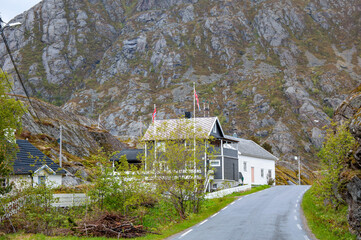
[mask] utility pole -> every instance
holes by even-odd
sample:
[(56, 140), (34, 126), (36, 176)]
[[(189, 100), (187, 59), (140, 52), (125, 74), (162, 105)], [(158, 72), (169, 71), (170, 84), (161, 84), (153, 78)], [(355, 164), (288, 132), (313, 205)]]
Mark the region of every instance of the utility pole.
[(299, 174), (299, 185), (301, 185), (301, 170), (300, 161), (301, 157), (299, 157), (298, 162), (299, 172), (298, 170)]
[(298, 159), (298, 185), (301, 185), (301, 172), (300, 159), (301, 157), (296, 156), (294, 157), (297, 162)]
[(61, 168), (62, 166), (62, 125), (60, 125), (60, 144), (59, 159), (59, 164)]

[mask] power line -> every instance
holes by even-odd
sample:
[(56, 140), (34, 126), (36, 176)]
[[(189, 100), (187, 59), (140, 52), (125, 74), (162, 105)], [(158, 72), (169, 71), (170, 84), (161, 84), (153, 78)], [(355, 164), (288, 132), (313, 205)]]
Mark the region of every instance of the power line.
[[(41, 123), (41, 121), (31, 101), (28, 93), (23, 82), (17, 67), (12, 55), (12, 54), (5, 36), (2, 30), (1, 35), (2, 37), (8, 53), (12, 62), (17, 75), (23, 89), (31, 107), (34, 109), (34, 112), (36, 116), (39, 121), (40, 125)], [(0, 28), (1, 30), (1, 25)]]
[[(30, 113), (28, 114), (32, 115), (30, 111), (27, 111), (21, 103), (20, 104), (21, 100), (18, 97), (18, 95), (16, 95), (14, 90), (9, 80), (7, 75), (0, 66), (0, 69), (4, 76), (11, 91), (12, 91), (12, 95), (10, 96), (13, 96), (17, 101), (23, 112), (25, 117), (27, 118), (31, 121), (30, 117), (29, 119), (27, 113)], [(35, 127), (31, 124), (30, 124), (34, 131), (35, 133), (36, 131)], [(41, 124), (39, 126), (43, 132), (43, 130)]]

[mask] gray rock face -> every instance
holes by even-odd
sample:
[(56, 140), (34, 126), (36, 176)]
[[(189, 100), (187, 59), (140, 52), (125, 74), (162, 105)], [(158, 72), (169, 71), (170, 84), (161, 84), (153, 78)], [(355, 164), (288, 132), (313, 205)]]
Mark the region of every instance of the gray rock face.
[(347, 184), (347, 188), (348, 194), (346, 199), (349, 205), (349, 210), (348, 221), (354, 233), (356, 233), (360, 238), (361, 236), (361, 179), (357, 177), (355, 177)]
[[(361, 239), (361, 181), (360, 176), (356, 173), (361, 171), (361, 147), (358, 147), (353, 154), (354, 160), (345, 166), (344, 172), (357, 172), (351, 176), (346, 177), (349, 179), (341, 179), (347, 183), (345, 192), (343, 192), (344, 197), (348, 204), (348, 220), (351, 230)], [(334, 119), (341, 123), (348, 121), (349, 127), (351, 133), (358, 143), (359, 146), (361, 142), (361, 119), (360, 115), (361, 111), (361, 94), (359, 90), (355, 90), (355, 92), (343, 102), (337, 110)]]

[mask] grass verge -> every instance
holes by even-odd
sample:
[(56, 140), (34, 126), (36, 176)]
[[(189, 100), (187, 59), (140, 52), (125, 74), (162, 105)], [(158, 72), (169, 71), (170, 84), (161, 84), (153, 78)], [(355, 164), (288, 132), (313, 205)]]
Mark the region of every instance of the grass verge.
[[(237, 199), (242, 196), (246, 195), (263, 190), (270, 187), (266, 185), (254, 187), (250, 190), (245, 192), (238, 192), (227, 195), (221, 198), (205, 200), (203, 207), (199, 214), (193, 214), (189, 215), (187, 219), (183, 221), (179, 222), (175, 222), (165, 225), (159, 230), (162, 233), (158, 234), (149, 234), (143, 237), (137, 238), (135, 239), (140, 240), (154, 240), (163, 239), (173, 235), (193, 226), (202, 221), (206, 219)], [(79, 237), (68, 236), (62, 237), (58, 236), (56, 237), (52, 237), (46, 236), (42, 234), (26, 234), (18, 233), (16, 234), (11, 234), (4, 236), (0, 237), (0, 239), (9, 239), (13, 240), (22, 239), (35, 239), (39, 240), (48, 239), (79, 239)], [(90, 237), (82, 237), (88, 239), (108, 239), (110, 238)]]
[(304, 195), (301, 205), (306, 219), (309, 227), (315, 236), (320, 240), (337, 240), (341, 239), (350, 240), (356, 239), (356, 236), (350, 233), (348, 227), (349, 227), (347, 219), (347, 205), (341, 206), (336, 210), (332, 207), (328, 205), (324, 205), (322, 201), (318, 199), (314, 193), (313, 186)]

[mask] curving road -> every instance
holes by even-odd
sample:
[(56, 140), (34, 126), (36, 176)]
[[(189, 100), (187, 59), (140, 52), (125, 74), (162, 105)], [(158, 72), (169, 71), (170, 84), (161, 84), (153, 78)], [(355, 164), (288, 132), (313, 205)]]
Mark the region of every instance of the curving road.
[(217, 213), (200, 223), (180, 233), (169, 238), (169, 239), (196, 240), (206, 239), (207, 240), (225, 240), (229, 239), (262, 240), (307, 240), (311, 238), (304, 229), (300, 215), (300, 204), (303, 194), (310, 186), (277, 186), (245, 196), (235, 201)]

